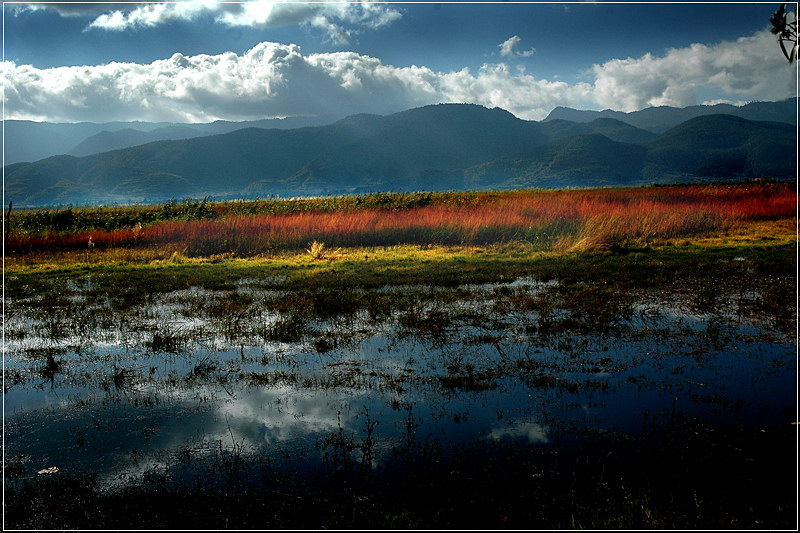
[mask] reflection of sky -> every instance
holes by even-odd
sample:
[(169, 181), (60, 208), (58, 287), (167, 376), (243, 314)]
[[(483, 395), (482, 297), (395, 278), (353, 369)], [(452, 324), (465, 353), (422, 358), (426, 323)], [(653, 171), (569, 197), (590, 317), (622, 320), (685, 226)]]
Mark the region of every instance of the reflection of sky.
[(494, 440), (502, 440), (506, 438), (517, 439), (526, 439), (531, 443), (546, 443), (549, 441), (548, 436), (548, 427), (539, 424), (534, 422), (522, 422), (514, 425), (506, 425), (495, 428), (489, 433), (488, 438)]
[(353, 391), (320, 392), (300, 391), (288, 388), (237, 390), (233, 398), (222, 390), (204, 386), (179, 394), (163, 393), (97, 396), (89, 400), (88, 405), (57, 403), (19, 414), (7, 421), (7, 446), (12, 452), (21, 450), (37, 459), (56, 464), (64, 472), (89, 469), (104, 473), (110, 479), (131, 466), (132, 454), (139, 469), (144, 465), (165, 464), (174, 452), (184, 450), (201, 456), (217, 449), (213, 444), (219, 442), (227, 449), (235, 442), (245, 444), (248, 449), (291, 451), (300, 457), (314, 449), (313, 437), (336, 430), (340, 421), (345, 427), (354, 414), (341, 407), (354, 398)]
[[(33, 457), (32, 470), (57, 465), (62, 472), (91, 469), (113, 480), (122, 471), (132, 474), (160, 466), (177, 468), (180, 449), (199, 460), (241, 442), (247, 452), (308, 468), (320, 465), (324, 437), (340, 433), (355, 444), (363, 443), (369, 423), (377, 421), (372, 436), (376, 443), (375, 464), (379, 464), (407, 434), (410, 415), (418, 439), (436, 438), (442, 446), (511, 440), (522, 444), (558, 446), (561, 439), (586, 429), (614, 429), (634, 434), (656, 415), (672, 411), (745, 423), (781, 419), (785, 407), (794, 405), (793, 346), (760, 342), (732, 342), (719, 346), (701, 340), (696, 332), (663, 339), (557, 338), (550, 344), (531, 345), (527, 336), (505, 336), (501, 351), (493, 345), (467, 339), (482, 331), (464, 327), (441, 345), (415, 336), (395, 337), (387, 324), (359, 333), (358, 341), (319, 355), (306, 345), (229, 346), (218, 336), (207, 337), (178, 354), (153, 353), (136, 343), (150, 340), (147, 333), (123, 346), (107, 346), (103, 341), (55, 356), (64, 366), (51, 383), (40, 376), (44, 358), (34, 359), (23, 353), (9, 354), (10, 367), (27, 372), (24, 383), (10, 385), (5, 395), (7, 451), (22, 451)], [(495, 387), (476, 391), (444, 386), (438, 378), (469, 365), (480, 369), (514, 368), (490, 383)], [(301, 387), (288, 382), (252, 387), (240, 374), (282, 370), (323, 384)], [(681, 304), (652, 302), (646, 308), (659, 310), (650, 326), (681, 329), (687, 315), (680, 315)], [(110, 384), (115, 365), (132, 371), (131, 386), (118, 390)], [(325, 379), (353, 373), (353, 387), (324, 387)], [(192, 371), (204, 360), (217, 365), (205, 376), (196, 376)], [(752, 325), (739, 324), (726, 338), (752, 330)], [(213, 332), (212, 326), (192, 318), (194, 327)], [(48, 343), (31, 336), (25, 342), (40, 348)], [(86, 337), (104, 339), (108, 331), (101, 330)], [(155, 325), (158, 313), (151, 309), (147, 318)], [(568, 351), (552, 347), (563, 341), (570, 344)], [(397, 378), (397, 387), (387, 387), (387, 377)], [(531, 370), (518, 370), (519, 361), (531, 365)], [(705, 325), (702, 315), (690, 320)], [(539, 376), (556, 378), (537, 382)]]
[[(234, 430), (250, 436), (257, 432), (259, 441), (268, 444), (288, 441), (310, 434), (319, 434), (334, 431), (341, 425), (346, 427), (354, 414), (347, 409), (342, 409), (350, 402), (357, 402), (359, 397), (365, 395), (366, 391), (344, 390), (332, 392), (301, 390), (286, 386), (279, 386), (266, 389), (247, 390), (237, 394), (237, 400), (226, 401), (219, 406), (217, 417), (229, 422)], [(219, 438), (224, 438), (227, 428), (223, 428)]]
[[(389, 407), (390, 399), (373, 392), (343, 388), (309, 390), (283, 385), (269, 388), (236, 388), (231, 394), (217, 387), (201, 386), (186, 390), (100, 395), (80, 399), (79, 403), (63, 401), (20, 412), (7, 423), (7, 446), (11, 453), (20, 450), (33, 457), (35, 465), (58, 466), (62, 472), (89, 470), (100, 472), (108, 481), (116, 479), (123, 471), (129, 474), (175, 463), (176, 451), (185, 450), (200, 458), (216, 451), (218, 442), (227, 450), (234, 442), (244, 445), (246, 450), (292, 463), (298, 461), (307, 468), (320, 464), (322, 451), (319, 446), (325, 437), (341, 431), (347, 439), (357, 444), (365, 441), (367, 423), (378, 421), (373, 427), (375, 446), (374, 464), (382, 464), (383, 458), (406, 434), (409, 410)], [(443, 398), (430, 392), (421, 396), (411, 391), (402, 397), (412, 406), (412, 420), (421, 441), (431, 434), (444, 444), (475, 440), (488, 433), (494, 439), (504, 430), (494, 430), (497, 406), (503, 406), (510, 414), (519, 403), (518, 392), (500, 394), (489, 402), (489, 392), (476, 399), (464, 394)], [(515, 427), (525, 428), (530, 426), (524, 422)]]

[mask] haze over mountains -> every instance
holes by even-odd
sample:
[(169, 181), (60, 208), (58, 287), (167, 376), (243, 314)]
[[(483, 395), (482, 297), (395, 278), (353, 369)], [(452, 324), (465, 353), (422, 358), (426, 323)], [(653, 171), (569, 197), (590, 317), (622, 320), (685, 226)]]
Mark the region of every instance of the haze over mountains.
[(717, 114), (731, 115), (755, 121), (766, 121), (785, 122), (791, 124), (796, 124), (796, 98), (775, 102), (753, 102), (740, 106), (722, 103), (714, 105), (701, 105), (678, 108), (666, 106), (652, 107), (632, 112), (623, 112), (610, 110), (598, 111), (577, 110), (563, 107), (556, 107), (543, 121), (548, 121), (561, 119), (579, 123), (590, 122), (599, 118), (611, 118), (656, 133), (662, 133), (679, 124), (696, 117)]
[(224, 133), (248, 127), (287, 129), (326, 124), (339, 117), (288, 117), (284, 119), (267, 119), (244, 122), (217, 121), (210, 123), (182, 124), (165, 122), (153, 123), (144, 122), (76, 123), (52, 123), (21, 120), (6, 120), (4, 137), (5, 145), (5, 164), (36, 161), (53, 155), (68, 154), (79, 156), (88, 155), (137, 145), (160, 140), (172, 140)]
[[(744, 106), (698, 106), (683, 109), (653, 108), (631, 113), (577, 111), (557, 108), (542, 122), (520, 120), (506, 111), (469, 104), (444, 104), (413, 109), (387, 116), (354, 115), (323, 126), (292, 127), (293, 122), (312, 119), (288, 119), (278, 122), (192, 124), (188, 125), (148, 124), (144, 130), (117, 123), (119, 127), (94, 130), (88, 125), (41, 125), (62, 136), (73, 126), (71, 155), (58, 155), (30, 163), (16, 162), (5, 167), (6, 197), (18, 205), (41, 205), (149, 201), (210, 195), (217, 198), (280, 195), (285, 196), (394, 191), (618, 185), (704, 180), (726, 180), (758, 177), (793, 178), (796, 172), (796, 106), (794, 99), (782, 102), (761, 102)], [(6, 121), (6, 151), (13, 136)], [(87, 135), (79, 139), (75, 134), (81, 127)], [(136, 146), (91, 153), (128, 144)]]

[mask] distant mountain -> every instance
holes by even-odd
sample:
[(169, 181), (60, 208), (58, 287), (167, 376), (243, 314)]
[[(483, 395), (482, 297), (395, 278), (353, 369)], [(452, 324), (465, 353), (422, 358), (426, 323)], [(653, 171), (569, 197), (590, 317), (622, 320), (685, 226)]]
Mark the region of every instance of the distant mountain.
[(643, 174), (647, 178), (673, 176), (677, 178), (685, 175), (698, 177), (719, 178), (769, 176), (787, 178), (796, 177), (796, 143), (798, 131), (794, 126), (778, 122), (756, 122), (729, 115), (713, 115), (694, 118), (671, 129), (648, 143), (648, 162)]
[(518, 155), (505, 157), (485, 164), (466, 169), (464, 173), (467, 181), (473, 188), (505, 188), (624, 185), (640, 181), (642, 170), (647, 154), (647, 149), (641, 145), (617, 142), (598, 134), (567, 137)]
[(613, 110), (595, 111), (578, 110), (562, 107), (556, 107), (543, 121), (563, 120), (581, 123), (590, 122), (600, 118), (607, 118), (614, 119), (651, 132), (661, 133), (679, 124), (696, 117), (715, 114), (725, 114), (739, 117), (754, 121), (767, 121), (784, 122), (793, 125), (797, 125), (796, 97), (782, 101), (776, 102), (754, 102), (741, 106), (726, 104), (692, 106), (684, 108), (677, 108), (665, 106), (646, 108), (639, 111), (629, 112), (611, 111)]
[[(480, 106), (461, 104), (450, 104), (418, 108), (385, 117), (372, 117), (371, 131), (365, 127), (365, 117), (360, 119), (362, 131), (369, 133), (313, 159), (290, 178), (289, 183), (306, 190), (323, 192), (331, 190), (343, 191), (353, 187), (393, 188), (407, 190), (411, 182), (418, 183), (420, 173), (453, 171), (547, 142), (538, 123), (520, 120), (508, 112), (497, 108), (490, 110)], [(421, 183), (422, 187), (434, 184)]]
[(589, 122), (583, 123), (557, 119), (549, 120), (541, 123), (543, 133), (551, 140), (556, 140), (579, 135), (586, 135), (599, 134), (617, 142), (640, 144), (655, 138), (656, 134), (615, 119), (605, 118), (597, 118)]
[(730, 115), (711, 115), (694, 118), (642, 144), (617, 142), (601, 135), (580, 135), (554, 141), (545, 146), (466, 169), (464, 173), (468, 183), (474, 188), (547, 187), (625, 185), (681, 181), (746, 179), (764, 176), (780, 178), (795, 177), (797, 128), (784, 123), (750, 121)]
[(200, 135), (213, 135), (250, 127), (287, 129), (328, 124), (341, 117), (329, 116), (325, 117), (291, 117), (239, 122), (220, 121), (192, 124), (132, 122), (87, 123), (54, 123), (17, 120), (6, 120), (4, 125), (5, 165), (21, 162), (31, 162), (55, 155), (68, 154), (81, 156), (138, 145), (159, 140), (191, 138)]
[[(5, 165), (21, 162), (33, 162), (50, 156), (64, 154), (84, 156), (161, 140), (189, 139), (200, 135), (213, 135), (227, 133), (245, 128), (290, 129), (327, 125), (343, 117), (333, 114), (328, 116), (308, 117), (290, 117), (238, 122), (220, 121), (205, 123), (182, 124), (162, 122), (57, 123), (5, 120)], [(779, 102), (755, 102), (739, 107), (727, 104), (681, 108), (663, 107), (649, 108), (630, 113), (607, 110), (603, 111), (583, 111), (560, 107), (555, 108), (542, 123), (542, 134), (551, 140), (577, 135), (601, 134), (619, 142), (641, 143), (651, 139), (644, 132), (661, 133), (689, 119), (710, 114), (728, 114), (755, 121), (772, 121), (796, 124), (795, 98)], [(624, 131), (619, 122), (638, 129)], [(566, 123), (593, 124), (590, 128)], [(603, 123), (604, 119), (615, 121)]]
[(795, 176), (797, 128), (778, 122), (758, 122), (728, 115), (699, 116), (658, 135), (606, 117), (585, 124), (558, 120), (543, 122), (524, 121), (503, 110), (467, 104), (444, 104), (414, 109), (388, 116), (354, 115), (325, 126), (288, 129), (245, 128), (224, 134), (155, 142), (83, 157), (55, 156), (32, 163), (9, 165), (5, 168), (7, 196), (20, 206), (72, 203), (150, 201), (208, 195), (218, 197), (339, 194), (389, 190), (403, 191), (491, 188), (591, 186), (698, 180), (725, 180), (766, 176), (789, 179)]
[(324, 116), (298, 116), (282, 118), (276, 118), (247, 121), (237, 121), (239, 122), (218, 120), (210, 123), (202, 123), (182, 124), (184, 125), (203, 132), (207, 134), (218, 134), (227, 133), (241, 129), (246, 128), (283, 129), (292, 129), (325, 125), (333, 122), (342, 118), (342, 115), (331, 114)]
[(52, 155), (65, 153), (73, 147), (77, 139), (81, 139), (99, 132), (90, 127), (86, 127), (84, 123), (78, 124), (70, 124), (68, 128), (64, 128), (59, 124), (42, 123), (30, 121), (6, 120), (4, 124), (4, 160), (6, 165), (21, 162), (33, 162)]
[[(174, 196), (240, 194), (246, 190), (261, 194), (320, 194), (370, 189), (398, 188), (421, 172), (457, 170), (546, 142), (538, 123), (521, 120), (500, 109), (490, 110), (480, 106), (451, 104), (416, 109), (388, 116), (356, 115), (327, 126), (287, 130), (248, 128), (226, 134), (174, 141), (162, 141), (80, 158), (57, 156), (19, 167), (6, 175), (7, 188), (23, 198), (34, 198), (37, 203), (73, 203), (106, 199), (122, 201), (169, 198)], [(153, 186), (166, 180), (180, 185), (180, 195), (172, 185), (167, 190)]]
[(185, 126), (168, 126), (155, 129), (149, 132), (128, 128), (115, 131), (103, 131), (87, 138), (70, 150), (68, 154), (79, 157), (148, 143), (163, 140), (173, 140), (184, 139), (202, 136), (208, 134)]

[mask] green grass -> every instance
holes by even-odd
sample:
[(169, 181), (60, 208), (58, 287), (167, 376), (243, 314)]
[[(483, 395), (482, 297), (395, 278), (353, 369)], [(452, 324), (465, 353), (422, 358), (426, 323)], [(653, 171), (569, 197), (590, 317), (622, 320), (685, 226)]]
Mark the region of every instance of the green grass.
[[(348, 249), (327, 260), (315, 260), (305, 253), (287, 253), (275, 256), (217, 261), (190, 259), (179, 261), (164, 259), (141, 263), (16, 265), (6, 271), (6, 295), (16, 302), (47, 294), (60, 295), (66, 280), (91, 283), (85, 294), (89, 302), (109, 299), (114, 308), (126, 308), (144, 303), (153, 295), (196, 286), (214, 290), (233, 290), (240, 280), (256, 280), (261, 287), (289, 291), (298, 296), (295, 303), (302, 306), (302, 291), (311, 291), (315, 296), (309, 300), (324, 307), (324, 291), (335, 291), (336, 307), (366, 308), (365, 302), (347, 300), (342, 294), (353, 296), (356, 290), (392, 286), (427, 286), (456, 287), (460, 285), (508, 281), (522, 277), (530, 277), (541, 281), (556, 280), (569, 287), (599, 284), (626, 291), (648, 288), (682, 291), (685, 287), (718, 289), (735, 289), (738, 285), (763, 286), (762, 290), (774, 292), (772, 300), (776, 308), (792, 309), (790, 285), (796, 272), (795, 246), (787, 244), (741, 244), (734, 246), (691, 245), (625, 249), (622, 253), (576, 254), (533, 252), (526, 245), (517, 243), (490, 247), (428, 247), (406, 246), (383, 249)], [(575, 292), (571, 297), (592, 298), (596, 296)], [(768, 289), (780, 280), (784, 289)], [(312, 313), (323, 317), (324, 309)]]

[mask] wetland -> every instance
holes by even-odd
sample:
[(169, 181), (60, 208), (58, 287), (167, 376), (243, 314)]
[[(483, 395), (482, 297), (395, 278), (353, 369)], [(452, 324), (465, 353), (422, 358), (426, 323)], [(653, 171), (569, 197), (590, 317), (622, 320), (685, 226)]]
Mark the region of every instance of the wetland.
[(121, 260), (118, 250), (80, 250), (10, 255), (5, 275), (4, 446), (5, 526), (28, 529), (200, 528), (791, 528), (796, 518), (797, 317), (795, 245), (774, 235), (734, 243), (735, 231), (728, 241), (625, 241), (617, 248), (579, 252), (543, 251), (537, 243), (514, 241), (468, 246), (426, 244), (344, 248), (312, 254), (312, 247), (250, 257), (190, 257), (167, 249)]

